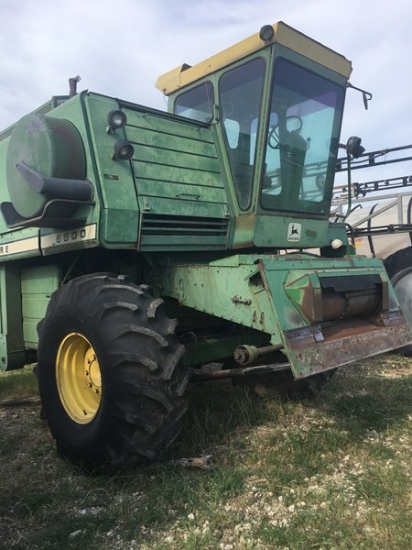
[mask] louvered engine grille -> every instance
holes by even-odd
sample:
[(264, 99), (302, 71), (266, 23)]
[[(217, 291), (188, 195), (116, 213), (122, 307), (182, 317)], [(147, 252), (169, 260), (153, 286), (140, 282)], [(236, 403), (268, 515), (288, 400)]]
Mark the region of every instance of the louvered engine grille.
[(182, 237), (187, 236), (206, 237), (204, 238), (215, 237), (226, 238), (228, 227), (228, 219), (182, 216), (160, 215), (144, 215), (142, 220), (141, 233), (142, 239), (146, 236), (177, 236)]

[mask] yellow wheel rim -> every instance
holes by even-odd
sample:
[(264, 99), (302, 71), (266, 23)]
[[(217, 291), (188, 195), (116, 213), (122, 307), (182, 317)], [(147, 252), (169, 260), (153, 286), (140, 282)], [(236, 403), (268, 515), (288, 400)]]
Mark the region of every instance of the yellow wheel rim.
[(56, 364), (56, 376), (58, 392), (61, 402), (71, 419), (80, 424), (86, 424), (92, 421), (98, 412), (102, 395), (102, 386), (100, 366), (95, 352), (89, 341), (81, 334), (72, 332), (62, 340), (58, 350)]

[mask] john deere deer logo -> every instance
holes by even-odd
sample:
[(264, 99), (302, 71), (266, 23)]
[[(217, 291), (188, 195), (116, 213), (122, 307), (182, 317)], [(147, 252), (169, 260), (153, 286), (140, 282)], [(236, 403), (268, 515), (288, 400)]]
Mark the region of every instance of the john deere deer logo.
[(297, 223), (290, 223), (288, 227), (288, 233), (287, 240), (290, 242), (297, 242), (300, 240), (301, 236), (301, 224)]

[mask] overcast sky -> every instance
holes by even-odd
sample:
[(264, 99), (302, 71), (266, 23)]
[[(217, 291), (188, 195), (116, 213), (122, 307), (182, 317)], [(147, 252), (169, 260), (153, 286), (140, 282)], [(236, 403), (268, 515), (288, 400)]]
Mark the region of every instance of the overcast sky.
[(52, 95), (67, 94), (69, 77), (81, 75), (79, 90), (87, 89), (158, 108), (166, 108), (163, 96), (154, 86), (157, 76), (185, 62), (191, 65), (259, 31), (261, 26), (281, 20), (344, 55), (353, 62), (352, 83), (371, 92), (374, 98), (365, 112), (360, 93), (348, 90), (342, 141), (354, 134), (361, 136), (367, 151), (412, 143), (412, 72), (411, 68), (412, 48), (412, 2), (408, 0), (340, 0), (118, 0), (0, 0), (0, 128), (4, 128), (49, 99)]

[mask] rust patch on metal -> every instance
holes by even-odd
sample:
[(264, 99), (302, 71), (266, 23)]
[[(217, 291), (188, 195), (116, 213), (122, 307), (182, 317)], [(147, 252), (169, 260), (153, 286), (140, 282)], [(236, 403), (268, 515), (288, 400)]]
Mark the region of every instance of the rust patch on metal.
[(412, 339), (409, 328), (405, 323), (389, 326), (379, 326), (364, 320), (354, 320), (344, 322), (322, 329), (323, 341), (318, 339), (319, 335), (313, 330), (292, 331), (286, 334), (288, 351), (287, 355), (290, 360), (295, 377), (302, 378), (332, 368), (338, 367), (395, 349), (403, 347), (411, 343)]

